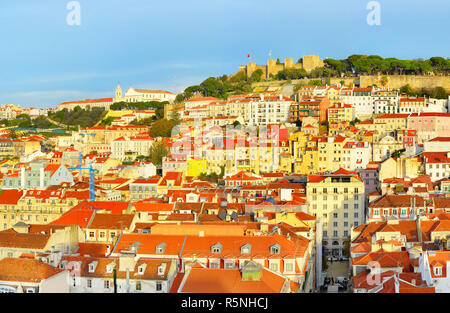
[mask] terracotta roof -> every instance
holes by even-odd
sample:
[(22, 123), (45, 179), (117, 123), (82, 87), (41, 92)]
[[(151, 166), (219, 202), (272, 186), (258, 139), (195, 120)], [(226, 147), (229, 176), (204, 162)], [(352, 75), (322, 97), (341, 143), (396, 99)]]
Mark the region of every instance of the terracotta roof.
[(91, 222), (88, 226), (89, 229), (111, 229), (130, 230), (131, 226), (134, 216), (133, 214), (96, 214)]
[(286, 280), (284, 277), (266, 269), (267, 268), (262, 269), (262, 275), (259, 281), (246, 281), (242, 280), (241, 272), (237, 269), (215, 269), (198, 267), (194, 267), (185, 275), (184, 284), (182, 287), (181, 292), (186, 293), (277, 293), (281, 292)]
[(24, 192), (19, 190), (4, 190), (0, 191), (0, 204), (17, 204), (19, 200), (22, 196)]
[(0, 280), (2, 281), (23, 282), (38, 283), (45, 279), (47, 279), (64, 271), (64, 270), (57, 268), (34, 259), (22, 258), (5, 258), (0, 261)]
[(25, 249), (44, 249), (46, 246), (51, 236), (47, 234), (33, 233), (28, 234), (28, 233), (4, 232), (0, 232), (0, 247), (18, 248)]

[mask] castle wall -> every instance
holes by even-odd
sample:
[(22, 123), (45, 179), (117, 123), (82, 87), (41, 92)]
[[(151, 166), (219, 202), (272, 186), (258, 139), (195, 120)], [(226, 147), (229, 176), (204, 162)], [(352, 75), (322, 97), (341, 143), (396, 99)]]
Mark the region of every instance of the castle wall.
[[(439, 86), (443, 87), (447, 92), (450, 91), (450, 76), (428, 76), (406, 75), (386, 75), (388, 79), (387, 87), (395, 89), (401, 88), (403, 86), (409, 84), (412, 89), (423, 89), (421, 88), (430, 89)], [(381, 81), (382, 76), (373, 75), (369, 76), (360, 76), (360, 86), (364, 88), (375, 84), (380, 87), (382, 86)]]

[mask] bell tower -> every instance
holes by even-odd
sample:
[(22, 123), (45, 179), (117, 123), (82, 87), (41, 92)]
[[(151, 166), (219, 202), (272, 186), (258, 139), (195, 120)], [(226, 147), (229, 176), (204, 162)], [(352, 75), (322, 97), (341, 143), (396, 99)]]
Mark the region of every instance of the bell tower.
[(120, 86), (120, 84), (118, 84), (116, 88), (115, 95), (115, 97), (116, 101), (120, 101), (122, 97), (122, 90)]

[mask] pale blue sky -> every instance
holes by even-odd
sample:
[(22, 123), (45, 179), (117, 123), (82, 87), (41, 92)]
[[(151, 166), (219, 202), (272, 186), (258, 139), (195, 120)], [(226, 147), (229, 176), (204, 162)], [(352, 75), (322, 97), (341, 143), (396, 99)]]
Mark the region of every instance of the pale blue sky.
[(81, 26), (70, 26), (65, 22), (68, 13), (66, 0), (0, 0), (0, 34), (2, 42), (0, 49), (0, 103), (13, 103), (25, 106), (52, 107), (63, 101), (112, 96), (118, 81), (124, 90), (130, 86), (152, 89), (166, 89), (177, 93), (190, 85), (197, 84), (208, 77), (234, 73), (240, 64), (246, 64), (249, 52), (254, 62), (265, 64), (270, 49), (274, 58), (292, 57), (296, 60), (305, 54), (317, 54), (321, 57), (344, 58), (352, 54), (376, 54), (386, 57), (409, 58), (449, 57), (450, 45), (448, 38), (450, 0), (413, 1), (409, 0), (379, 0), (381, 7), (381, 26), (369, 26), (366, 22), (368, 0), (279, 0), (275, 1), (251, 0), (79, 0), (81, 7)]

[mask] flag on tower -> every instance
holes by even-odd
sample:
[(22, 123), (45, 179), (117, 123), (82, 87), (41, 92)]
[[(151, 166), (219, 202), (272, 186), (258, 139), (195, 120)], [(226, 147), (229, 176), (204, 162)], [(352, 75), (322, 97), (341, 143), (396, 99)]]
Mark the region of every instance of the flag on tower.
[(250, 58), (250, 54), (249, 53), (247, 57)]

